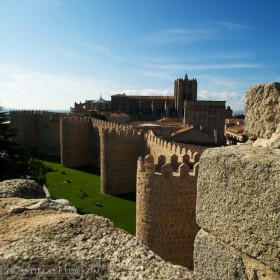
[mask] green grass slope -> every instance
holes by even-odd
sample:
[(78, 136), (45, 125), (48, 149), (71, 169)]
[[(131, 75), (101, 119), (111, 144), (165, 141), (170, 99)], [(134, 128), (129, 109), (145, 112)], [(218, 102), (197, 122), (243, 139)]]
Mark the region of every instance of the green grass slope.
[(136, 211), (135, 194), (129, 194), (117, 196), (106, 195), (100, 192), (100, 174), (99, 169), (91, 165), (85, 166), (78, 169), (72, 169), (60, 166), (59, 157), (47, 156), (39, 156), (38, 158), (44, 162), (48, 166), (54, 170), (47, 173), (47, 186), (52, 199), (56, 199), (63, 198), (69, 200), (77, 209), (80, 214), (96, 214), (110, 219), (117, 227), (121, 228), (134, 235), (135, 235), (135, 227)]

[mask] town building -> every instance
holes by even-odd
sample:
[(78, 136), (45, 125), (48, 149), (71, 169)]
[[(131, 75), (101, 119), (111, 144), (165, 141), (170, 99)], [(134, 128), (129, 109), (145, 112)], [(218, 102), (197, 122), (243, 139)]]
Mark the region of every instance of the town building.
[(71, 113), (84, 113), (92, 110), (105, 112), (108, 116), (112, 113), (125, 114), (133, 119), (139, 119), (147, 121), (153, 121), (164, 118), (176, 118), (184, 121), (184, 127), (173, 132), (167, 139), (187, 143), (220, 144), (225, 142), (224, 129), (225, 116), (231, 116), (232, 114), (230, 107), (225, 108), (225, 101), (203, 101), (197, 100), (197, 79), (189, 79), (187, 73), (183, 78), (179, 78), (174, 81), (174, 96), (151, 96), (129, 95), (125, 93), (117, 94), (111, 96), (111, 101), (106, 101), (101, 97), (96, 101), (91, 100), (79, 104), (75, 103), (75, 107), (71, 109)]

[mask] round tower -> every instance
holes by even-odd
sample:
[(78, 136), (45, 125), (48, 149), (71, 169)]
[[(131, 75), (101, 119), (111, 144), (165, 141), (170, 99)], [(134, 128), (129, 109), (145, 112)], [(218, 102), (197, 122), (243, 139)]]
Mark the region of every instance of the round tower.
[[(194, 240), (199, 228), (195, 220), (196, 188), (198, 164), (196, 165), (193, 172), (190, 172), (187, 164), (183, 163), (178, 167), (178, 163), (175, 158), (171, 157), (170, 162), (162, 165), (162, 160), (157, 160), (160, 166), (154, 165), (154, 158), (150, 155), (145, 157), (144, 161), (140, 158), (138, 161), (136, 192), (137, 190), (136, 213), (136, 237), (165, 260), (177, 264), (185, 266), (191, 269), (193, 268), (193, 250)], [(162, 154), (159, 158), (163, 158)]]

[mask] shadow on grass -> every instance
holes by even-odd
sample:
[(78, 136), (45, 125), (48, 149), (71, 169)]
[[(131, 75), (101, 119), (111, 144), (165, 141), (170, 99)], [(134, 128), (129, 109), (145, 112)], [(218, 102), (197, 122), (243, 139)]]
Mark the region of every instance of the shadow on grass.
[(87, 211), (82, 207), (76, 207), (78, 215), (79, 214), (80, 215), (91, 214), (92, 212), (91, 211)]
[(121, 198), (126, 200), (136, 202), (136, 193), (126, 193), (128, 194), (115, 195), (115, 197)]
[(83, 166), (80, 167), (74, 168), (72, 169), (76, 170), (81, 171), (83, 172), (92, 174), (100, 176), (100, 169), (97, 167), (91, 164)]
[(58, 156), (51, 155), (39, 154), (35, 154), (35, 157), (40, 160), (45, 161), (46, 161), (58, 164), (62, 163), (61, 162), (60, 157)]
[[(97, 167), (91, 164), (89, 164), (87, 165), (75, 168), (69, 168), (71, 169), (83, 172), (100, 176), (100, 169)], [(37, 154), (36, 157), (37, 158), (40, 160), (54, 163), (59, 164), (61, 163), (61, 160), (59, 156), (48, 155), (42, 154)]]

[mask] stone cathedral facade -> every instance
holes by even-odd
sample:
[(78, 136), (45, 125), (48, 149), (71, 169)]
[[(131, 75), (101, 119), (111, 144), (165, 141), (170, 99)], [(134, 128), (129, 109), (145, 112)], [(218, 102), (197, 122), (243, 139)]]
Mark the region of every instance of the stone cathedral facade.
[(197, 101), (197, 83), (196, 79), (189, 80), (186, 73), (184, 79), (180, 78), (175, 80), (174, 85), (174, 96), (131, 96), (124, 94), (126, 93), (113, 95), (111, 98), (111, 103), (112, 111), (120, 111), (125, 113), (129, 115), (137, 114), (141, 114), (143, 118), (148, 119), (155, 119), (163, 117), (174, 117), (183, 118), (184, 112), (184, 107), (185, 101)]

